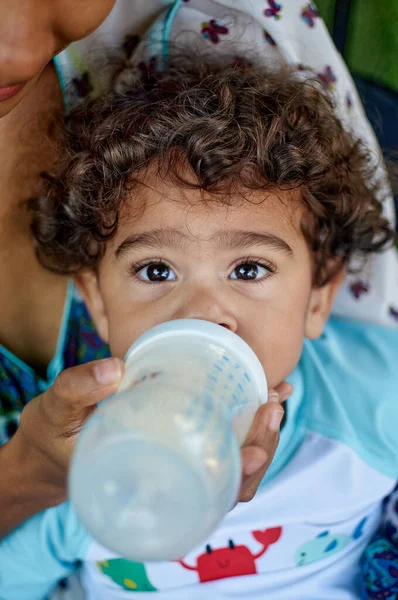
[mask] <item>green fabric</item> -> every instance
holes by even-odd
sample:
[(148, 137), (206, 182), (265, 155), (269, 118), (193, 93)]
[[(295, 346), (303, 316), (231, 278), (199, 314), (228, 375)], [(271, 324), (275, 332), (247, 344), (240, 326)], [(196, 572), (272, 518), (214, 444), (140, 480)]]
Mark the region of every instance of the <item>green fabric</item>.
[[(350, 12), (344, 58), (351, 71), (365, 78), (398, 92), (398, 72), (397, 57), (398, 41), (398, 0), (350, 0)], [(332, 34), (336, 0), (320, 0), (315, 0), (319, 11)], [(337, 0), (343, 2), (348, 0)]]
[(318, 9), (321, 16), (329, 30), (331, 34), (332, 33), (334, 17), (335, 4), (335, 0), (316, 0), (315, 3)]
[(392, 0), (352, 0), (352, 5), (345, 54), (345, 58), (350, 69), (354, 72), (366, 78), (373, 80), (398, 92), (398, 67), (397, 63), (398, 35), (398, 1)]

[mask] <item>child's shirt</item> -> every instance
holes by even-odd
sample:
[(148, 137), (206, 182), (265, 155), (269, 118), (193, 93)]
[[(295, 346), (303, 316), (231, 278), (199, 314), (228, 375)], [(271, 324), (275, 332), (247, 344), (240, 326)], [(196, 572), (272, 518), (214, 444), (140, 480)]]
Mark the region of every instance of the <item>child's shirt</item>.
[(398, 461), (396, 359), (398, 352), (398, 335), (394, 329), (331, 318), (320, 340), (305, 342), (300, 363), (291, 378), (296, 390), (287, 403), (287, 417), (276, 456), (254, 499), (246, 504), (239, 504), (227, 515), (213, 534), (180, 561), (142, 564), (121, 559), (89, 537), (68, 502), (32, 518), (0, 543), (0, 597), (9, 600), (42, 599), (55, 583), (82, 560), (83, 580), (89, 600), (129, 600), (132, 593), (143, 596), (148, 592), (155, 592), (164, 600), (197, 600), (243, 598), (261, 600), (269, 596), (273, 600), (346, 600), (360, 597), (361, 580), (360, 558), (379, 525), (383, 498), (393, 490), (398, 476)]

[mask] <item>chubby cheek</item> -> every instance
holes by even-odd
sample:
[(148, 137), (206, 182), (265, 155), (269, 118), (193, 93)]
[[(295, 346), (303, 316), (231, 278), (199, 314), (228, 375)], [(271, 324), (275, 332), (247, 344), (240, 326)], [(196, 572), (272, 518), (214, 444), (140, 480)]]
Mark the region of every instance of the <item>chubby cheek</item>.
[(287, 311), (279, 309), (265, 311), (262, 316), (252, 321), (248, 331), (240, 334), (252, 348), (261, 362), (266, 375), (269, 388), (273, 388), (285, 380), (294, 370), (300, 358), (303, 344), (305, 327), (305, 310), (304, 305), (302, 311), (291, 309)]
[(105, 301), (105, 307), (108, 323), (108, 341), (112, 355), (118, 357), (123, 358), (130, 347), (142, 334), (157, 325), (172, 318), (169, 312), (155, 302), (141, 302), (122, 291), (121, 289), (119, 294), (114, 290), (110, 297)]
[(258, 356), (262, 364), (266, 375), (269, 388), (274, 388), (286, 379), (294, 370), (300, 358), (303, 342), (303, 336), (296, 336), (288, 338), (280, 338), (279, 336), (273, 339), (271, 336), (266, 342), (267, 346), (263, 348), (262, 353)]
[(109, 340), (109, 344), (112, 355), (122, 359), (130, 347), (140, 335), (156, 324), (147, 323), (145, 318), (140, 318), (140, 314), (134, 311), (134, 307), (122, 307), (121, 305), (120, 310), (114, 309), (108, 312)]

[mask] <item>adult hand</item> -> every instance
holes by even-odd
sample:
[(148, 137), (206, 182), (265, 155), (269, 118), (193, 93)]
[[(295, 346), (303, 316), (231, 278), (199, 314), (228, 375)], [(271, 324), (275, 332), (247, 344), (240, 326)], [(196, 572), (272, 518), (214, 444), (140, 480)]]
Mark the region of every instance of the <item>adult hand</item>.
[(282, 403), (292, 394), (293, 388), (289, 383), (283, 382), (274, 389), (270, 390), (268, 396), (268, 401), (264, 404), (260, 406), (256, 413), (252, 424), (241, 451), (242, 467), (242, 482), (238, 500), (240, 502), (246, 502), (251, 500), (254, 496), (268, 468), (272, 461), (279, 442), (280, 427), (284, 413)]
[(47, 464), (59, 469), (61, 481), (65, 479), (74, 445), (77, 437), (85, 421), (96, 408), (96, 404), (115, 392), (119, 386), (124, 368), (123, 361), (113, 358), (91, 362), (65, 370), (57, 377), (54, 383), (46, 392), (29, 402), (22, 412), (18, 432), (22, 444), (24, 444), (28, 452), (40, 457), (44, 468)]
[(103, 400), (116, 391), (123, 375), (124, 365), (121, 360), (112, 358), (96, 361), (68, 369), (61, 373), (47, 391), (30, 401), (22, 411), (19, 428), (10, 441), (0, 449), (0, 470), (3, 474), (0, 480), (0, 537), (17, 526), (25, 519), (50, 506), (58, 504), (65, 500), (67, 495), (67, 472), (73, 448), (78, 434), (87, 418), (95, 409), (97, 403)]

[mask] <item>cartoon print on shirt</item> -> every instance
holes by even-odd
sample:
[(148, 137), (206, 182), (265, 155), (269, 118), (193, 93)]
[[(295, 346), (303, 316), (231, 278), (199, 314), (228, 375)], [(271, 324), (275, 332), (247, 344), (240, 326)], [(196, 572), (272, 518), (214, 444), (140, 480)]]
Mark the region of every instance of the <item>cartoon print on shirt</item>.
[(319, 13), (315, 6), (312, 2), (310, 2), (305, 6), (304, 6), (301, 13), (301, 17), (304, 22), (311, 28), (313, 28), (314, 27), (316, 23), (316, 19), (320, 17)]
[(278, 20), (282, 18), (281, 17), (280, 13), (282, 8), (281, 4), (276, 3), (275, 0), (267, 0), (267, 4), (270, 6), (264, 12), (265, 16), (267, 17), (274, 18), (274, 20)]
[(253, 555), (249, 548), (243, 545), (235, 545), (233, 541), (229, 540), (229, 546), (212, 550), (210, 545), (206, 545), (206, 552), (197, 557), (196, 566), (190, 566), (182, 560), (176, 561), (186, 569), (197, 572), (201, 583), (231, 577), (257, 574), (256, 561), (259, 558), (266, 552), (270, 545), (276, 543), (282, 535), (282, 527), (276, 527), (259, 531), (252, 532), (253, 537), (264, 547), (257, 553)]
[(322, 559), (326, 558), (343, 550), (348, 545), (350, 541), (359, 539), (363, 533), (363, 529), (368, 517), (364, 517), (355, 528), (352, 537), (344, 534), (331, 535), (327, 530), (322, 532), (314, 539), (301, 545), (296, 553), (296, 562), (297, 566), (304, 566)]
[(131, 561), (124, 559), (109, 559), (97, 563), (98, 568), (117, 585), (128, 591), (135, 592), (147, 591), (148, 592), (159, 591), (151, 583), (148, 578), (145, 567), (142, 563)]

